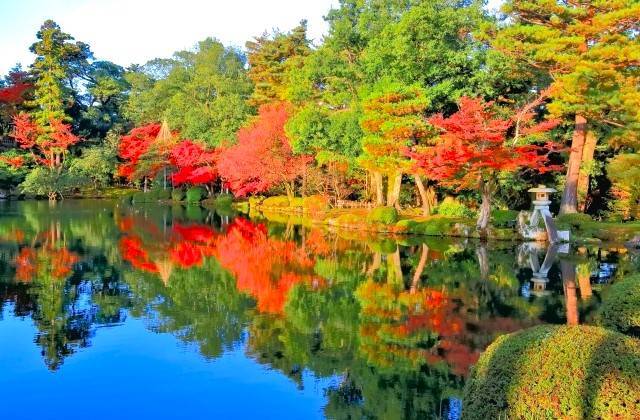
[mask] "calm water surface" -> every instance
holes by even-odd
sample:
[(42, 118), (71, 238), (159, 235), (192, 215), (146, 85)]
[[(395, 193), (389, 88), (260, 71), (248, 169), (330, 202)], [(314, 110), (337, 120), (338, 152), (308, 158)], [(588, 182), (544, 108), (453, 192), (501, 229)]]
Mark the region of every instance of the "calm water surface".
[(465, 243), (439, 239), (370, 237), (344, 234), (198, 208), (150, 206), (136, 209), (102, 201), (67, 201), (53, 207), (45, 202), (0, 203), (0, 383), (3, 419), (94, 418), (320, 418), (351, 419), (458, 418), (465, 378), (483, 350), (499, 335), (542, 323), (589, 323), (600, 302), (601, 293), (615, 278), (636, 270), (636, 257), (610, 246), (575, 249), (539, 248), (530, 245)]

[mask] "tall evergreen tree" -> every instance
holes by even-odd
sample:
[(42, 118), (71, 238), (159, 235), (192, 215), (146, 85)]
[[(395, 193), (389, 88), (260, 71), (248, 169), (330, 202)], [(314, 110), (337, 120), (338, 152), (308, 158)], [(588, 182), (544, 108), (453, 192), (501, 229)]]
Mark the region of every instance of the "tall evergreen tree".
[(591, 160), (594, 147), (584, 147), (589, 138), (595, 142), (595, 137), (588, 134), (597, 125), (603, 126), (613, 136), (629, 141), (636, 139), (640, 121), (637, 110), (640, 106), (638, 87), (640, 75), (640, 44), (638, 36), (640, 29), (640, 3), (636, 0), (546, 1), (532, 0), (510, 0), (502, 7), (508, 18), (507, 24), (496, 33), (490, 33), (495, 48), (532, 66), (548, 72), (552, 79), (551, 94), (553, 102), (548, 108), (553, 114), (574, 119), (575, 125), (560, 213), (577, 213), (578, 195), (578, 184), (582, 162)]
[(266, 33), (246, 43), (249, 66), (248, 76), (255, 84), (254, 91), (250, 99), (250, 103), (255, 106), (274, 101), (283, 101), (286, 97), (286, 80), (287, 70), (293, 67), (298, 67), (302, 65), (302, 58), (310, 53), (310, 42), (307, 38), (307, 21), (303, 21), (289, 33), (277, 32), (271, 36)]
[(67, 108), (73, 106), (74, 86), (72, 82), (74, 75), (78, 70), (78, 66), (85, 62), (91, 57), (91, 53), (87, 45), (81, 42), (75, 42), (72, 36), (62, 31), (59, 25), (51, 20), (46, 20), (37, 34), (38, 41), (33, 44), (30, 49), (37, 57), (31, 67), (35, 78), (35, 97), (31, 104), (34, 108), (33, 115), (36, 122), (46, 127), (51, 119), (64, 120), (68, 118), (65, 112)]

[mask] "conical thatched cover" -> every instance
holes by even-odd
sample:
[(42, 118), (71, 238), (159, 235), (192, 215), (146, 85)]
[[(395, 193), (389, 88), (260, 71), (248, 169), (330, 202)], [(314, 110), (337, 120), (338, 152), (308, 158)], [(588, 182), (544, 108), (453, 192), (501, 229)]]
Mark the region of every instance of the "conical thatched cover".
[(164, 259), (166, 260), (153, 261), (158, 269), (158, 273), (164, 285), (167, 286), (171, 275), (173, 270), (173, 264), (170, 260)]
[(172, 136), (172, 134), (166, 119), (162, 121), (162, 124), (160, 130), (156, 138), (157, 141), (161, 144), (170, 140)]

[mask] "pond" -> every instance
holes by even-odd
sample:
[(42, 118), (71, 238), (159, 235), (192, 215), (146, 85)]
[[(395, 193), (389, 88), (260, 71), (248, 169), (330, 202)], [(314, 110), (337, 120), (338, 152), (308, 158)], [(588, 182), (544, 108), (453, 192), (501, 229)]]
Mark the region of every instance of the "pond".
[(614, 278), (636, 270), (635, 256), (618, 247), (547, 248), (530, 244), (496, 243), (486, 244), (420, 237), (377, 237), (354, 232), (339, 232), (194, 207), (152, 205), (134, 208), (105, 201), (66, 201), (53, 206), (46, 202), (7, 202), (0, 204), (0, 382), (4, 402), (3, 418), (57, 418), (62, 416), (102, 418), (373, 418), (390, 419), (459, 418), (463, 388), (470, 369), (487, 346), (499, 335), (543, 323), (591, 323), (605, 289)]

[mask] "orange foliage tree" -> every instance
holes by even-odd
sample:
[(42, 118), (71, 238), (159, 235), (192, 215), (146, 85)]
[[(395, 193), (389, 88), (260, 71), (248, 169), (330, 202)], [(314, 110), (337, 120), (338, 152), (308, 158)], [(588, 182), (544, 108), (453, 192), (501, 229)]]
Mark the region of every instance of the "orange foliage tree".
[[(477, 222), (477, 228), (482, 232), (486, 232), (490, 219), (491, 202), (496, 185), (498, 173), (502, 171), (513, 171), (528, 168), (542, 172), (558, 168), (548, 165), (548, 152), (554, 149), (554, 145), (548, 141), (543, 147), (532, 143), (524, 143), (523, 138), (547, 132), (557, 124), (556, 120), (537, 123), (533, 121), (534, 114), (528, 106), (514, 118), (500, 118), (492, 108), (493, 103), (486, 103), (479, 99), (464, 97), (459, 101), (459, 111), (448, 117), (439, 114), (428, 119), (429, 123), (441, 130), (441, 134), (435, 139), (435, 145), (424, 149), (414, 148), (408, 154), (414, 161), (416, 166), (423, 170), (429, 178), (436, 180), (445, 185), (454, 185), (461, 189), (478, 189), (482, 198), (481, 208)], [(508, 135), (515, 131), (519, 134), (508, 142)]]
[(284, 186), (288, 196), (293, 198), (294, 190), (294, 182), (303, 175), (312, 158), (308, 156), (295, 155), (292, 150), (290, 141), (285, 132), (285, 125), (290, 115), (290, 106), (285, 103), (275, 103), (261, 106), (257, 118), (250, 124), (238, 132), (238, 143), (221, 152), (218, 164), (218, 169), (222, 177), (229, 185), (235, 196), (244, 196), (248, 194), (264, 192), (276, 186)]
[(69, 147), (79, 142), (81, 139), (72, 133), (70, 125), (56, 119), (50, 119), (48, 128), (41, 126), (31, 119), (28, 114), (20, 114), (15, 116), (13, 120), (14, 126), (13, 136), (21, 148), (30, 152), (35, 162), (46, 166), (50, 168), (61, 168), (65, 157), (68, 152)]

